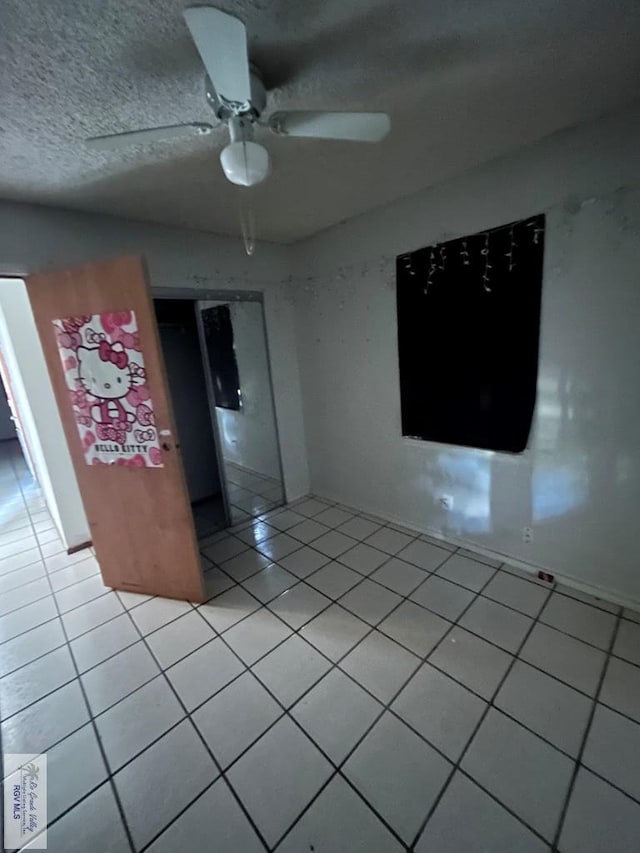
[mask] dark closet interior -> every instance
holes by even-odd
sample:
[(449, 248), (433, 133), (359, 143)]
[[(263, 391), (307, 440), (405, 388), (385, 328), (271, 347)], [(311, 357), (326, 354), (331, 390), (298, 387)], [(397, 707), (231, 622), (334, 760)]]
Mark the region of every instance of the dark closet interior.
[(196, 303), (192, 300), (168, 299), (155, 299), (154, 305), (181, 450), (186, 480), (198, 535), (205, 536), (225, 525), (224, 503), (211, 414), (196, 318)]

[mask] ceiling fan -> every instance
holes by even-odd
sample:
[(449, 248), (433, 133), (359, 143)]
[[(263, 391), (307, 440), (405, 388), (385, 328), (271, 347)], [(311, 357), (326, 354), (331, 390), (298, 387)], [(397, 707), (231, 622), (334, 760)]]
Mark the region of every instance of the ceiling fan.
[[(390, 119), (386, 113), (373, 112), (279, 111), (262, 121), (261, 116), (266, 104), (266, 92), (258, 71), (249, 61), (245, 25), (241, 20), (215, 7), (193, 7), (184, 9), (184, 18), (206, 70), (206, 97), (216, 116), (228, 129), (230, 141), (221, 152), (220, 161), (227, 179), (237, 185), (252, 186), (264, 180), (269, 172), (270, 164), (268, 150), (254, 139), (254, 126), (266, 127), (280, 136), (374, 142), (382, 140), (390, 130)], [(201, 122), (192, 122), (89, 138), (87, 142), (93, 149), (112, 150), (124, 145), (176, 139), (212, 133), (213, 125)]]

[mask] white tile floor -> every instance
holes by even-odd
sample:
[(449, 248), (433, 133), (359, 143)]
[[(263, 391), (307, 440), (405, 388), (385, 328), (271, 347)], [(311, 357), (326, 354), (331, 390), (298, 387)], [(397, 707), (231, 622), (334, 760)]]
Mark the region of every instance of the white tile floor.
[[(248, 521), (262, 513), (281, 505), (284, 500), (284, 493), (281, 481), (247, 469), (225, 460), (224, 464), (230, 516), (234, 524)], [(199, 537), (210, 536), (226, 526), (224, 503), (222, 494), (196, 502), (192, 507), (196, 531)]]
[(283, 503), (284, 499), (284, 492), (282, 482), (277, 479), (267, 476), (243, 467), (228, 460), (224, 460), (224, 465), (231, 518), (234, 523), (239, 523), (244, 520), (248, 520)]
[(110, 591), (101, 585), (97, 563), (89, 551), (67, 557), (20, 456), (6, 444), (0, 450), (0, 729), (5, 753), (47, 751), (49, 763), (49, 850), (58, 853), (191, 850), (242, 853), (277, 849), (278, 853), (382, 853), (412, 849), (419, 853), (622, 853), (640, 850), (640, 616), (560, 587), (553, 589), (504, 566), (313, 497), (215, 536), (202, 545), (211, 600), (201, 606)]

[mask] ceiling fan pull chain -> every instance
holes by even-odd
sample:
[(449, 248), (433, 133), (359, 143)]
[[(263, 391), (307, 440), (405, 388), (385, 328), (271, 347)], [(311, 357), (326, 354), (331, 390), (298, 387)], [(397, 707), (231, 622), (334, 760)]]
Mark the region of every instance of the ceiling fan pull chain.
[(255, 233), (255, 218), (252, 210), (250, 206), (244, 204), (243, 198), (244, 194), (240, 189), (240, 202), (239, 207), (241, 231), (244, 247), (247, 255), (251, 257), (254, 253), (256, 240)]

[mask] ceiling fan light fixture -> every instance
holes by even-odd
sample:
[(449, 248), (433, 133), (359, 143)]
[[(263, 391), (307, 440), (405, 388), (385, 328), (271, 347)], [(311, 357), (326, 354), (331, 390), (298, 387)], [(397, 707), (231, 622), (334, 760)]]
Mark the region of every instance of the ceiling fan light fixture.
[(229, 143), (220, 153), (220, 161), (224, 172), (228, 180), (237, 185), (248, 187), (261, 183), (268, 176), (270, 167), (269, 155), (267, 149), (260, 144), (249, 140), (240, 140)]

